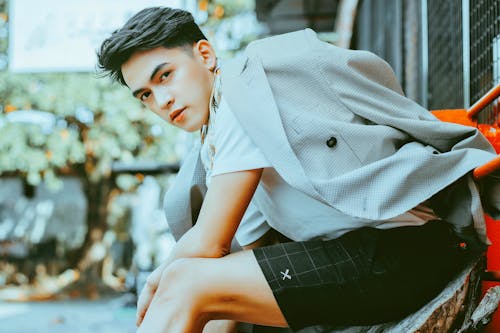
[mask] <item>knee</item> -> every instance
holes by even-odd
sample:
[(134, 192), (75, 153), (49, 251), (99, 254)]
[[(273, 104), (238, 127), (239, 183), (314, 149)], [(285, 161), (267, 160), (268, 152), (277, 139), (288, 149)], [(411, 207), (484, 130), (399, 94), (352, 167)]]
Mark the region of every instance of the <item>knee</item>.
[(176, 260), (167, 267), (162, 273), (158, 289), (159, 294), (170, 303), (174, 303), (181, 308), (190, 309), (195, 312), (199, 310), (203, 304), (204, 297), (208, 292), (206, 283), (202, 283), (202, 277), (208, 273), (204, 271), (204, 266), (203, 261), (208, 259), (196, 258), (184, 258)]
[(195, 283), (195, 276), (193, 271), (196, 270), (197, 264), (198, 259), (186, 258), (176, 260), (170, 264), (163, 270), (158, 287), (160, 289), (163, 291), (178, 292), (189, 292), (190, 287)]

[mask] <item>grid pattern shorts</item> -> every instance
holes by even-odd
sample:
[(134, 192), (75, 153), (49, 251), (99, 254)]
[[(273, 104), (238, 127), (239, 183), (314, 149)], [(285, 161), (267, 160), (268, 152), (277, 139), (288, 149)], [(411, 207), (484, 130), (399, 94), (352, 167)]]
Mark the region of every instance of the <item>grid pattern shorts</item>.
[(463, 242), (454, 234), (449, 224), (443, 221), (431, 221), (422, 226), (401, 227), (385, 230), (370, 228), (363, 228), (352, 231), (336, 239), (323, 241), (290, 242), (254, 249), (254, 254), (282, 312), (291, 329), (295, 330), (314, 325), (366, 325), (397, 320), (415, 311), (436, 296), (459, 271), (472, 254), (463, 246)]

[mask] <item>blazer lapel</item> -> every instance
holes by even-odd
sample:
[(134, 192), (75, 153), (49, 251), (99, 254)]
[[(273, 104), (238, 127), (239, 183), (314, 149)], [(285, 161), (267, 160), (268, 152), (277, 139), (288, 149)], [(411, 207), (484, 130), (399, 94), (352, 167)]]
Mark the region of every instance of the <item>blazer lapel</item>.
[(205, 180), (205, 172), (199, 157), (200, 147), (200, 143), (195, 143), (192, 149), (184, 160), (177, 176), (165, 195), (164, 202), (164, 212), (171, 231), (176, 241), (188, 230), (189, 230), (196, 221), (206, 191)]
[(306, 175), (301, 164), (290, 146), (284, 130), (279, 112), (261, 62), (257, 53), (248, 58), (244, 58), (222, 69), (222, 87), (223, 93), (233, 112), (246, 132), (262, 151), (264, 155), (286, 182), (322, 201), (322, 199), (312, 185)]

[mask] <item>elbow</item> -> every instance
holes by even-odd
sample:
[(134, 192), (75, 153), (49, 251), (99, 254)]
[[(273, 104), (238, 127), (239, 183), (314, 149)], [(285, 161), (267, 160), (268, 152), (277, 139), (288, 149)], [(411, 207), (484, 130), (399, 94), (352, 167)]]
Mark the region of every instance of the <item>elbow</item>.
[(231, 246), (217, 246), (219, 247), (215, 247), (210, 253), (210, 258), (221, 258), (227, 256), (230, 252), (231, 254)]
[(217, 246), (210, 246), (212, 247), (206, 249), (205, 252), (206, 253), (208, 258), (220, 258), (225, 256), (229, 254), (230, 252), (230, 246), (225, 246), (219, 245)]
[[(225, 256), (229, 254), (231, 250), (231, 242), (227, 243), (223, 242), (219, 239), (214, 239), (211, 237), (209, 237), (201, 232), (196, 232), (194, 238), (190, 239), (190, 248), (192, 252), (190, 257), (213, 258), (220, 258)], [(192, 228), (196, 230), (196, 226)]]

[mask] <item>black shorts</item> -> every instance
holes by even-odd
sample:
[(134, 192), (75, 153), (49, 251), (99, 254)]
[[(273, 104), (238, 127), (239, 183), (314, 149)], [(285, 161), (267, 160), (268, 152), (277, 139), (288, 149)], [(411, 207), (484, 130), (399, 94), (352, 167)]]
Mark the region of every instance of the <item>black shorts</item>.
[(314, 325), (368, 325), (397, 320), (417, 310), (437, 295), (462, 268), (471, 255), (460, 239), (455, 234), (448, 223), (441, 221), (431, 221), (422, 226), (401, 227), (385, 230), (366, 227), (352, 231), (336, 239), (325, 241), (290, 242), (254, 249), (255, 256), (284, 316), (292, 330)]

